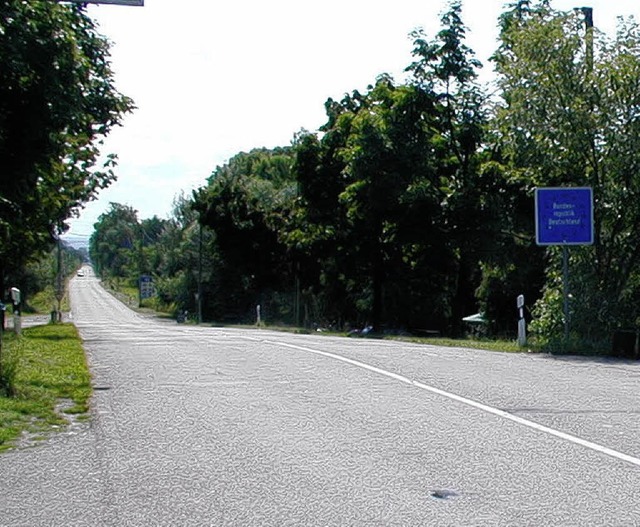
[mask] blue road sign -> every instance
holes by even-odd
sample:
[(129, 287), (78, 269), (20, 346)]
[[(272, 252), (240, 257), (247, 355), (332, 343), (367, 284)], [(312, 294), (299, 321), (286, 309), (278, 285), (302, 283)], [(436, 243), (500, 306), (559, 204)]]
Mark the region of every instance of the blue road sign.
[(146, 275), (141, 275), (139, 280), (140, 292), (140, 299), (142, 300), (153, 297), (155, 294), (155, 289), (152, 276)]
[(591, 187), (567, 187), (563, 188), (537, 188), (535, 192), (535, 209), (536, 243), (540, 245), (586, 245), (593, 244), (594, 239), (593, 216), (593, 196)]

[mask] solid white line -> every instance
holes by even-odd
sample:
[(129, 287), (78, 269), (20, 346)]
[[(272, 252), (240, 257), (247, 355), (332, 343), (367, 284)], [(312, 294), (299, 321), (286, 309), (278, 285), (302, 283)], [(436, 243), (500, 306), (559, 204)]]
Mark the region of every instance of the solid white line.
[(381, 375), (466, 405), (544, 433), (581, 446), (602, 454), (627, 462), (640, 467), (640, 459), (584, 439), (540, 424), (499, 409), (484, 404), (462, 396), (413, 380), (401, 375), (352, 359), (347, 358), (333, 353), (296, 345), (290, 343), (250, 338), (250, 340), (254, 340), (328, 357)]

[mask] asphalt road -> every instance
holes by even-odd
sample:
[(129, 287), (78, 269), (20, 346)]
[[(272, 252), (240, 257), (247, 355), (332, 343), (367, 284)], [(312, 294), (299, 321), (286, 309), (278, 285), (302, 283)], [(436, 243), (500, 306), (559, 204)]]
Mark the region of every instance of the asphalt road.
[(74, 320), (84, 340), (95, 386), (91, 422), (75, 426), (35, 447), (18, 449), (0, 456), (0, 526), (483, 526), (640, 526), (640, 425), (638, 403), (640, 364), (628, 362), (482, 352), (383, 341), (177, 325), (139, 316), (106, 294), (92, 276), (74, 278), (70, 286)]

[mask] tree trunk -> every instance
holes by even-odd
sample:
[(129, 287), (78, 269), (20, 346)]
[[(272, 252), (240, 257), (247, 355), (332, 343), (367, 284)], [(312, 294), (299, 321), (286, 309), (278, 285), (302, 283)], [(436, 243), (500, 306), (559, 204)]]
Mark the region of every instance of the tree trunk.
[[(5, 296), (5, 269), (4, 262), (0, 261), (0, 303), (4, 304)], [(0, 308), (0, 332), (4, 332), (5, 326), (5, 310)]]
[(382, 295), (384, 278), (383, 259), (382, 249), (379, 245), (375, 252), (372, 273), (372, 287), (373, 291), (372, 312), (372, 318), (371, 323), (374, 333), (379, 333), (382, 329), (382, 306), (383, 308)]

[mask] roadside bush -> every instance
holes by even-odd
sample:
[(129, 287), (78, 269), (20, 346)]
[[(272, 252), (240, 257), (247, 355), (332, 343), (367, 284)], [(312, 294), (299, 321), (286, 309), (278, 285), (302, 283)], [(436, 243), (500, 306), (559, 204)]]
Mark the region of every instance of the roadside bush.
[(0, 353), (0, 396), (11, 397), (15, 396), (16, 392), (16, 383), (15, 385), (16, 376), (19, 366), (19, 357), (11, 348), (3, 344)]

